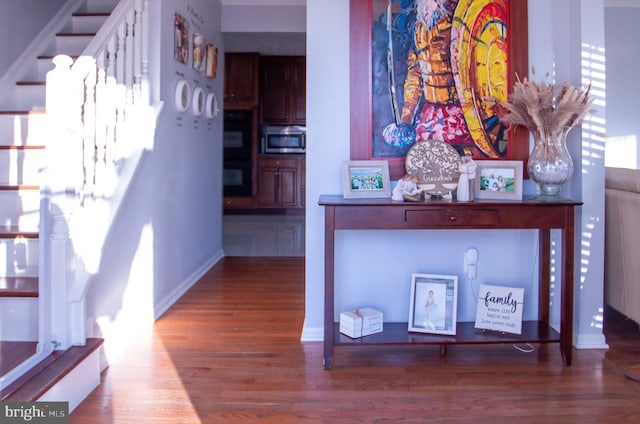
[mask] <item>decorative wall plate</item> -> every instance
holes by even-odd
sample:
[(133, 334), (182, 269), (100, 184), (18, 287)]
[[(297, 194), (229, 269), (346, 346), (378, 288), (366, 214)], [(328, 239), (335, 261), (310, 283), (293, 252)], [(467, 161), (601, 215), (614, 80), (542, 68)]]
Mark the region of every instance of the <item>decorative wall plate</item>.
[(189, 105), (190, 93), (190, 88), (188, 82), (184, 80), (179, 80), (176, 86), (175, 91), (174, 99), (175, 105), (178, 111), (182, 112), (186, 111)]
[(205, 111), (207, 118), (211, 119), (217, 116), (219, 112), (219, 108), (215, 94), (211, 92), (207, 94), (205, 102)]
[(200, 87), (196, 87), (194, 90), (192, 102), (192, 111), (194, 115), (199, 116), (203, 113), (205, 105), (205, 97), (204, 90)]
[(406, 155), (405, 164), (406, 172), (412, 175), (416, 175), (420, 178), (418, 185), (427, 193), (433, 195), (446, 195), (456, 189), (459, 177), (459, 167), (461, 163), (461, 158), (457, 151), (450, 145), (444, 142), (432, 140), (426, 140), (414, 144)]

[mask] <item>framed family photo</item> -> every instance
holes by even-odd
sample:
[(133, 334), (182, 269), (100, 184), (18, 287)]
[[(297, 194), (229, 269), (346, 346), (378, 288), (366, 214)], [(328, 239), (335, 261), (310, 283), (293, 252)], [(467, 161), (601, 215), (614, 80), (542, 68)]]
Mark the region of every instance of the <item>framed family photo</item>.
[(523, 161), (517, 161), (486, 160), (488, 161), (475, 161), (477, 165), (474, 192), (475, 199), (514, 200), (522, 200), (523, 171)]
[(344, 161), (342, 169), (343, 189), (343, 197), (348, 198), (388, 198), (391, 194), (388, 161), (365, 161)]
[(411, 286), (410, 309), (408, 328), (410, 332), (432, 333), (437, 334), (456, 335), (457, 307), (457, 293), (458, 277), (450, 275), (427, 274), (413, 273), (412, 277)]

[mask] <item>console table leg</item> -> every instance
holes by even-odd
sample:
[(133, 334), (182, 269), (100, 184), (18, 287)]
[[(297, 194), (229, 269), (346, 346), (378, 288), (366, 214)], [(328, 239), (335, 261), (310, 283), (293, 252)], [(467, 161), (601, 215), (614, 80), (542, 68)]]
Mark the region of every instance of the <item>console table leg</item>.
[(440, 355), (441, 357), (445, 357), (447, 353), (447, 348), (446, 344), (441, 344), (440, 347)]
[(563, 340), (561, 340), (561, 355), (564, 360), (565, 364), (568, 366), (570, 366), (572, 362), (572, 343), (568, 343)]
[(324, 360), (323, 358), (323, 365), (325, 370), (330, 370), (332, 367), (332, 357), (328, 357), (325, 356)]

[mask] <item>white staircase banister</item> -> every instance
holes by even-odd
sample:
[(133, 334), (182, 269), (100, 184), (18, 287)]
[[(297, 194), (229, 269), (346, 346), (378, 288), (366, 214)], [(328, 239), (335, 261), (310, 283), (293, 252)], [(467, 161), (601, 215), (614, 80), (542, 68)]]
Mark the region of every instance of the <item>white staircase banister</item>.
[[(47, 255), (58, 263), (51, 266), (51, 287), (65, 287), (66, 304), (58, 306), (58, 310), (67, 320), (53, 320), (51, 333), (55, 335), (58, 349), (85, 343), (86, 337), (84, 323), (85, 296), (91, 276), (99, 266), (100, 250), (86, 245), (87, 233), (71, 223), (83, 222), (85, 214), (100, 213), (99, 208), (107, 202), (119, 201), (124, 190), (115, 186), (107, 190), (109, 176), (115, 176), (115, 163), (127, 158), (131, 153), (148, 146), (148, 138), (153, 136), (155, 123), (145, 118), (154, 111), (149, 104), (148, 85), (148, 0), (121, 0), (90, 42), (72, 65), (70, 56), (59, 55), (53, 60), (57, 67), (47, 74), (47, 115), (55, 118), (50, 123), (55, 144), (53, 151), (57, 150), (68, 158), (63, 162), (69, 169), (60, 169), (55, 162), (50, 162), (51, 170), (56, 169), (62, 181), (52, 181), (52, 202), (60, 205), (63, 210), (51, 211), (51, 221), (58, 223), (52, 230), (63, 224), (60, 220), (68, 222), (68, 232), (52, 231)], [(71, 264), (59, 250), (71, 245), (79, 249), (74, 253), (76, 264), (74, 270), (61, 267), (61, 263)], [(96, 229), (96, 234), (91, 234), (93, 242), (102, 239), (107, 232), (103, 229)], [(75, 205), (70, 203), (69, 193), (75, 196)], [(135, 128), (136, 124), (143, 124), (144, 128)], [(110, 220), (103, 225), (112, 225)]]

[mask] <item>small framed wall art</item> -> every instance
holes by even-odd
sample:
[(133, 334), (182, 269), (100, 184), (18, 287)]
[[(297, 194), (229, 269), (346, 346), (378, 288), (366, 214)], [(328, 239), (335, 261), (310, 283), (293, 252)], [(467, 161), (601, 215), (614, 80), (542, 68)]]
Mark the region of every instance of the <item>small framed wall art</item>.
[(411, 287), (410, 308), (408, 327), (409, 332), (416, 332), (452, 335), (456, 335), (457, 313), (457, 295), (458, 277), (450, 275), (426, 274), (412, 273)]
[(510, 200), (522, 200), (523, 171), (523, 161), (487, 160), (476, 160), (477, 168), (474, 189), (474, 198), (479, 199)]
[(177, 62), (185, 64), (188, 62), (189, 54), (189, 41), (188, 37), (189, 31), (189, 22), (183, 16), (178, 13), (175, 13), (174, 20), (174, 58)]
[(344, 161), (342, 166), (343, 196), (346, 198), (388, 198), (391, 194), (388, 161), (364, 161)]
[(193, 37), (193, 60), (192, 65), (193, 69), (199, 72), (203, 72), (205, 70), (206, 60), (206, 40), (202, 33), (194, 32)]
[(211, 44), (207, 44), (206, 49), (206, 74), (207, 78), (216, 78), (218, 65), (218, 48)]

